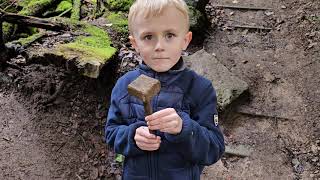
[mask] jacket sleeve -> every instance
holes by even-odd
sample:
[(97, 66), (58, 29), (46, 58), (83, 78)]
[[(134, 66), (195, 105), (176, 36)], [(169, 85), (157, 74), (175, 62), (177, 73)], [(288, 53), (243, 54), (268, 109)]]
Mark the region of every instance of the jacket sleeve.
[(214, 122), (214, 115), (217, 115), (216, 105), (217, 101), (216, 95), (215, 91), (210, 83), (209, 87), (205, 88), (204, 92), (199, 100), (195, 109), (192, 113), (192, 119), (188, 113), (182, 112), (178, 112), (183, 121), (183, 125), (182, 130), (178, 135), (165, 134), (167, 140), (170, 142), (179, 144), (180, 150), (184, 157), (194, 163), (202, 165), (210, 165), (218, 161), (221, 157), (224, 152), (225, 148), (223, 135), (219, 127)]
[[(145, 153), (136, 146), (134, 139), (135, 131), (138, 127), (142, 126), (146, 126), (146, 122), (130, 119), (124, 119), (122, 111), (128, 111), (129, 107), (121, 106), (120, 102), (122, 94), (124, 94), (125, 89), (121, 89), (121, 87), (125, 87), (125, 85), (122, 86), (117, 83), (112, 91), (110, 108), (109, 108), (105, 130), (105, 135), (106, 141), (111, 148), (112, 146), (116, 153), (121, 154), (127, 157), (134, 156)], [(129, 123), (133, 121), (135, 123)]]

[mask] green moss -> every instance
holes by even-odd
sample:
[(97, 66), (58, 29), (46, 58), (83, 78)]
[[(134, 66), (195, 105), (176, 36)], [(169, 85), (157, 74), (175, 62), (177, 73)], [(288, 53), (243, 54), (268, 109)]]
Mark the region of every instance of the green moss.
[(71, 8), (72, 8), (72, 2), (65, 0), (63, 1), (61, 1), (58, 5), (55, 11), (55, 12), (60, 13), (61, 13)]
[(112, 27), (117, 31), (121, 33), (128, 33), (128, 21), (124, 14), (120, 12), (116, 13), (113, 12), (109, 14), (106, 17), (106, 18), (111, 24), (112, 22)]
[(10, 36), (12, 32), (13, 28), (12, 29), (13, 25), (12, 24), (5, 22), (3, 22), (2, 27), (3, 32), (3, 36), (4, 42), (7, 42), (10, 38)]
[(126, 157), (120, 154), (116, 154), (116, 159), (115, 157), (116, 162), (121, 163), (123, 163), (125, 158)]
[(68, 18), (60, 17), (53, 17), (49, 18), (49, 20), (55, 23), (61, 23), (70, 27), (71, 29), (76, 30), (83, 27), (84, 25), (85, 27), (85, 23), (81, 21), (76, 20)]
[(39, 11), (39, 10), (45, 7), (46, 7), (50, 6), (53, 2), (53, 0), (31, 0), (27, 5), (23, 7), (23, 9), (18, 13), (21, 15), (34, 15), (40, 12)]
[(100, 63), (104, 63), (113, 56), (116, 51), (116, 49), (110, 46), (111, 42), (108, 35), (104, 30), (94, 26), (88, 24), (87, 23), (82, 31), (86, 32), (90, 34), (90, 36), (79, 36), (75, 41), (71, 43), (65, 44), (59, 46), (58, 51), (68, 55), (72, 55), (75, 53), (79, 56), (79, 60), (82, 61), (95, 61)]
[(110, 10), (128, 11), (130, 7), (133, 3), (135, 1), (131, 0), (107, 0), (107, 5)]
[(71, 17), (71, 19), (76, 20), (80, 20), (80, 14), (81, 4), (81, 0), (74, 0), (73, 3), (73, 7)]
[(10, 29), (12, 25), (6, 22), (3, 22), (2, 27), (4, 35), (5, 34), (6, 34), (10, 33)]
[(197, 25), (199, 20), (202, 18), (202, 13), (200, 11), (193, 7), (189, 6), (188, 5), (189, 11), (189, 15), (190, 27), (193, 27)]
[(20, 0), (17, 2), (19, 6), (23, 7), (28, 5), (29, 4), (31, 0)]
[(21, 38), (14, 42), (17, 43), (18, 43), (23, 46), (27, 46), (31, 43), (42, 37), (43, 37), (44, 33), (37, 33), (33, 35), (26, 38)]

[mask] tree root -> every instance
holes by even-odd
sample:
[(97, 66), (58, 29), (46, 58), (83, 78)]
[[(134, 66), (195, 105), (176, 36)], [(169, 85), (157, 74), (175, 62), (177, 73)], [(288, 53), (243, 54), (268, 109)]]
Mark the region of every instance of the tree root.
[(66, 81), (61, 81), (56, 90), (55, 93), (46, 100), (41, 102), (40, 104), (47, 105), (54, 102), (62, 92), (66, 84)]

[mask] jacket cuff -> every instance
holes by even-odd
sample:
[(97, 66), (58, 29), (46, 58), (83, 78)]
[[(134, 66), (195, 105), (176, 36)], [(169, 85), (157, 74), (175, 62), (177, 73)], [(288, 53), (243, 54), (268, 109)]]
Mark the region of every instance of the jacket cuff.
[(138, 128), (142, 126), (147, 126), (147, 123), (144, 121), (141, 121), (134, 123), (130, 125), (129, 124), (130, 129), (129, 138), (130, 138), (130, 142), (133, 142), (130, 144), (135, 144), (134, 138), (137, 127)]
[(177, 112), (180, 117), (182, 120), (183, 121), (182, 128), (181, 132), (179, 134), (175, 135), (170, 134), (166, 133), (165, 134), (166, 139), (171, 142), (176, 143), (177, 143), (189, 140), (193, 135), (193, 123), (194, 123), (192, 119), (190, 119), (189, 115), (187, 113), (183, 112)]
[(129, 129), (128, 139), (129, 137), (128, 145), (129, 145), (122, 155), (126, 156), (126, 157), (139, 155), (144, 153), (136, 144), (134, 138), (137, 127), (138, 128), (142, 126), (147, 126), (145, 121), (140, 121), (133, 124), (129, 125), (130, 131)]

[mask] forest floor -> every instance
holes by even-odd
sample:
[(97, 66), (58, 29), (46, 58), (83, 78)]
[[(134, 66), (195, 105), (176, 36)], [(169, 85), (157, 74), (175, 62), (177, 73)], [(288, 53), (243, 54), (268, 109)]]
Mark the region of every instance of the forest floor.
[[(249, 84), (250, 98), (241, 104), (229, 118), (222, 120), (222, 127), (227, 145), (244, 145), (252, 151), (249, 157), (225, 156), (216, 164), (205, 169), (201, 179), (320, 179), (320, 173), (320, 18), (320, 0), (272, 0), (268, 1), (250, 0), (237, 1), (215, 0), (211, 4), (230, 4), (240, 6), (268, 7), (272, 10), (238, 10), (224, 8), (220, 9), (208, 8), (209, 13), (216, 17), (211, 20), (218, 24), (214, 31), (208, 30), (209, 35), (203, 45), (195, 45), (190, 47), (191, 52), (203, 47), (206, 51), (212, 54), (233, 73)], [(105, 69), (99, 79), (92, 79), (70, 74), (63, 69), (53, 65), (30, 64), (17, 68), (8, 68), (0, 73), (0, 179), (119, 179), (121, 174), (120, 165), (114, 161), (114, 153), (105, 145), (103, 132), (110, 93), (116, 78), (117, 70)], [(235, 25), (243, 25), (271, 27), (273, 30), (234, 28)], [(64, 88), (53, 102), (48, 101), (59, 89), (60, 85)]]

